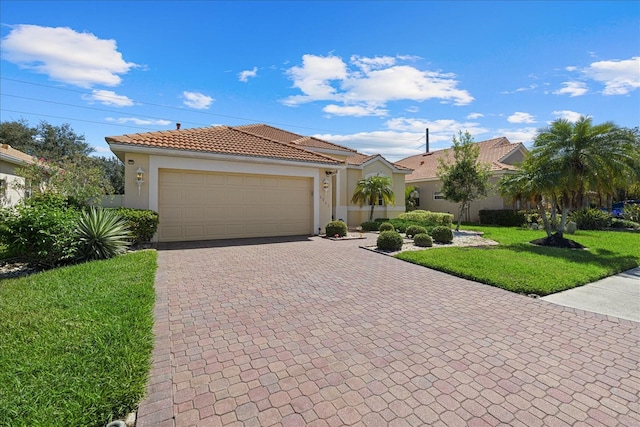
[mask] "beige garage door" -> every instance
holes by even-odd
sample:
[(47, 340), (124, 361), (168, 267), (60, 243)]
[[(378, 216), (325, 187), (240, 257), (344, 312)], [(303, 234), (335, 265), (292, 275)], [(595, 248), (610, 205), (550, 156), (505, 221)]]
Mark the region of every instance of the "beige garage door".
[(159, 241), (180, 241), (312, 234), (313, 214), (312, 179), (292, 177), (244, 174), (208, 173), (178, 170), (160, 169), (159, 174)]

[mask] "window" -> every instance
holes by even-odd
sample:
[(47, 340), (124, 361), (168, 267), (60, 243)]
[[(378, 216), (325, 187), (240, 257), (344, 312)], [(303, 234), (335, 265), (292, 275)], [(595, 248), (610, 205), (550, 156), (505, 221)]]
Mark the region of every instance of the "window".
[(444, 195), (441, 192), (437, 191), (439, 192), (434, 192), (433, 195), (434, 200), (443, 200), (445, 199)]

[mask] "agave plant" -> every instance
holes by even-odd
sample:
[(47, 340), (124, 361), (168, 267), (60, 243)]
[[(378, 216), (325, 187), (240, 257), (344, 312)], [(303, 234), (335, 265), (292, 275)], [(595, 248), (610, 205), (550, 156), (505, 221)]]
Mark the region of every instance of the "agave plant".
[(90, 210), (83, 212), (78, 224), (76, 231), (79, 241), (78, 258), (82, 260), (90, 260), (107, 259), (125, 252), (130, 244), (130, 240), (131, 234), (123, 218), (113, 211), (100, 208), (91, 207)]

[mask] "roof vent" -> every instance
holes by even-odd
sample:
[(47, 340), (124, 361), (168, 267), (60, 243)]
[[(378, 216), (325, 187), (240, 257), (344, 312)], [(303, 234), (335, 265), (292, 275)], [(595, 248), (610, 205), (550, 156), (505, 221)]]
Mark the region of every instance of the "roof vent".
[(176, 123), (176, 130), (180, 130), (181, 126), (181, 123)]

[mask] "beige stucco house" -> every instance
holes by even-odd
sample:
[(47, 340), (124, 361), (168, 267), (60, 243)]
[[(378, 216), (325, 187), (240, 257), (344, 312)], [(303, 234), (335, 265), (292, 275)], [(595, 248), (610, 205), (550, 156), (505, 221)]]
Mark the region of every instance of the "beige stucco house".
[(222, 126), (144, 133), (105, 137), (113, 153), (125, 163), (125, 189), (124, 206), (156, 210), (160, 217), (157, 241), (179, 241), (274, 236), (320, 234), (331, 219), (343, 219), (350, 225), (358, 225), (367, 217), (368, 207), (353, 205), (350, 200), (358, 180), (375, 173), (391, 177), (398, 202), (395, 206), (376, 206), (376, 217), (395, 217), (404, 210), (404, 179), (412, 170), (387, 161), (381, 156), (367, 156), (346, 147), (261, 124), (234, 127)]
[[(513, 173), (517, 170), (517, 164), (523, 160), (527, 152), (526, 147), (521, 143), (511, 143), (505, 136), (476, 143), (479, 148), (479, 161), (490, 165), (492, 189), (489, 197), (472, 202), (470, 207), (462, 219), (466, 221), (479, 222), (479, 211), (485, 209), (503, 209), (510, 208), (511, 204), (499, 196), (496, 186), (502, 176)], [(431, 211), (452, 213), (457, 218), (459, 205), (445, 200), (440, 192), (442, 184), (441, 180), (437, 177), (438, 159), (443, 159), (448, 162), (454, 162), (453, 149), (444, 149), (411, 156), (401, 160), (397, 163), (414, 171), (405, 178), (406, 185), (416, 187), (418, 194), (418, 208)]]
[(24, 196), (24, 189), (25, 179), (18, 175), (18, 169), (26, 165), (34, 162), (33, 157), (25, 153), (15, 149), (7, 144), (0, 144), (0, 207), (15, 206)]

